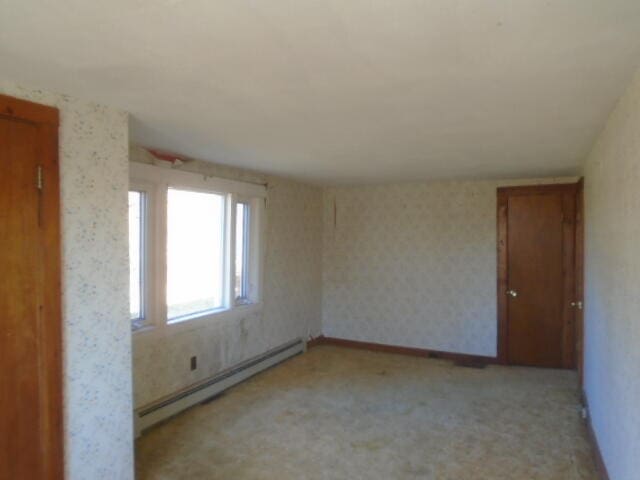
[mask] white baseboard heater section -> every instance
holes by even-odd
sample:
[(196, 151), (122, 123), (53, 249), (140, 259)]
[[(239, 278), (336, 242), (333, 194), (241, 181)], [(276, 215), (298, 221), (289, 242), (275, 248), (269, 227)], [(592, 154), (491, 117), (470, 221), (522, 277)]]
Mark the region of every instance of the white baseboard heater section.
[(160, 422), (225, 390), (258, 373), (306, 350), (306, 341), (299, 339), (283, 345), (221, 372), (213, 377), (198, 384), (171, 397), (136, 410), (134, 416), (136, 437), (140, 436), (141, 432), (155, 424)]

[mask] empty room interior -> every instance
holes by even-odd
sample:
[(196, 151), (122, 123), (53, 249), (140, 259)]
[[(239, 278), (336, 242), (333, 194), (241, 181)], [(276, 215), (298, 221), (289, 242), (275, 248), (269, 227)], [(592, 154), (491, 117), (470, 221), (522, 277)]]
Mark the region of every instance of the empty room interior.
[(407, 0), (297, 1), (113, 0), (108, 2), (7, 0), (0, 3), (0, 480), (366, 479), (383, 480), (640, 480), (640, 186), (640, 89), (640, 3), (636, 0)]

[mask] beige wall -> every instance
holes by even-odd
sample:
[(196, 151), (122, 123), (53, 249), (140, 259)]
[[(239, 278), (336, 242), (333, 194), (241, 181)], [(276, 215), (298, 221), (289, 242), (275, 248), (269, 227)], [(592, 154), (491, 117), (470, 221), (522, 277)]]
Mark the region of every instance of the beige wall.
[[(263, 310), (235, 321), (212, 322), (208, 325), (190, 330), (181, 328), (176, 331), (168, 328), (164, 336), (134, 333), (134, 389), (136, 406), (141, 406), (177, 391), (238, 363), (298, 337), (317, 336), (321, 330), (321, 268), (322, 192), (319, 188), (275, 177), (200, 161), (189, 161), (181, 169), (237, 180), (267, 183), (266, 228), (263, 302)], [(151, 160), (147, 152), (137, 147), (132, 147), (131, 160), (145, 163)], [(198, 355), (198, 370), (190, 371), (189, 358)]]
[(638, 72), (629, 88), (612, 114), (586, 162), (585, 169), (585, 253), (586, 281), (585, 304), (585, 388), (590, 407), (593, 425), (611, 478), (618, 480), (637, 480), (640, 470), (640, 311), (640, 72)]
[(326, 336), (460, 353), (495, 356), (497, 347), (496, 290), (496, 188), (500, 186), (566, 182), (576, 182), (576, 178), (416, 183), (362, 187), (329, 188), (324, 191), (323, 300), (323, 331)]
[(58, 107), (61, 121), (59, 132), (62, 218), (64, 385), (65, 478), (72, 480), (133, 479), (131, 351), (128, 305), (127, 193), (128, 179), (128, 115), (123, 112), (63, 95), (22, 87), (6, 82), (0, 82), (0, 93)]

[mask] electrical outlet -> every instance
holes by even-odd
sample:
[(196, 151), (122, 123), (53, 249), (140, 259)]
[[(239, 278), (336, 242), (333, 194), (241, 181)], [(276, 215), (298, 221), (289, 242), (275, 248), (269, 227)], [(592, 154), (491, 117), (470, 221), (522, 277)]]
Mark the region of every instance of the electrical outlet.
[(196, 356), (192, 356), (190, 359), (190, 367), (191, 371), (193, 371), (197, 369), (197, 358)]

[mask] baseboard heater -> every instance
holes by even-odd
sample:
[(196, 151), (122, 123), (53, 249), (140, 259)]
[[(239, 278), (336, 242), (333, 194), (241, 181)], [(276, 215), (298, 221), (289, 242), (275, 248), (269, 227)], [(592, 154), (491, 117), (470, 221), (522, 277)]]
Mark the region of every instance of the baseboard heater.
[(144, 430), (190, 407), (200, 403), (214, 396), (248, 378), (262, 371), (306, 350), (306, 343), (301, 338), (271, 350), (263, 354), (243, 362), (187, 389), (173, 396), (136, 410), (134, 416), (136, 437), (140, 435)]

